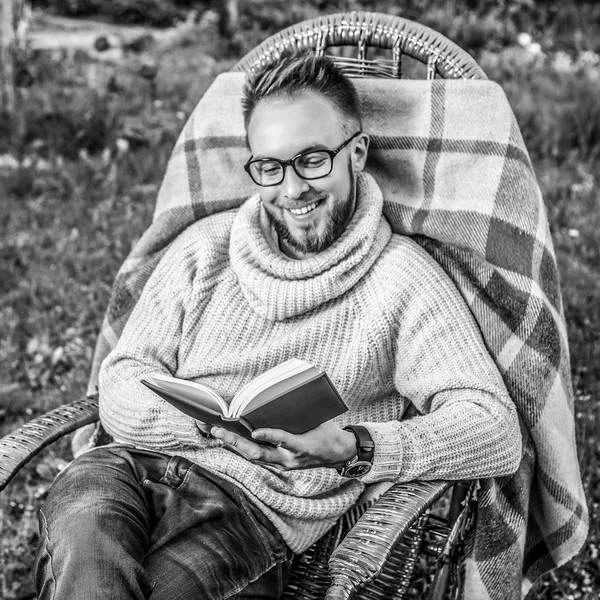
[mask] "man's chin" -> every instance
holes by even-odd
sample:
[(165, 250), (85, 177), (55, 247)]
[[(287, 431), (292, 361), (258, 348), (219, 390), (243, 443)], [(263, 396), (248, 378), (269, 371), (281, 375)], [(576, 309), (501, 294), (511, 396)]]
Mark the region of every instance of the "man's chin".
[(300, 225), (294, 222), (289, 222), (285, 217), (279, 218), (271, 213), (267, 212), (268, 217), (276, 232), (280, 241), (293, 251), (303, 254), (322, 252), (330, 246), (334, 240), (334, 236), (331, 226), (327, 227), (323, 227), (323, 223), (318, 220)]
[(287, 235), (280, 236), (285, 243), (294, 250), (304, 254), (319, 252), (323, 251), (326, 247), (318, 236), (314, 235), (300, 235), (302, 236), (295, 235), (288, 230)]
[(288, 230), (284, 232), (279, 233), (280, 240), (293, 250), (303, 254), (316, 253), (321, 252), (331, 245), (326, 235), (324, 239), (323, 237), (319, 236), (315, 230), (298, 234)]

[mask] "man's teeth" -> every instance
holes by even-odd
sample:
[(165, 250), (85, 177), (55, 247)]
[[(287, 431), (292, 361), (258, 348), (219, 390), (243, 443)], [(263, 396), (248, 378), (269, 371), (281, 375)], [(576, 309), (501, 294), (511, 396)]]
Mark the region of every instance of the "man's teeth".
[(301, 208), (293, 209), (289, 209), (292, 214), (297, 215), (302, 215), (306, 214), (310, 212), (316, 208), (319, 202), (315, 202), (311, 204)]

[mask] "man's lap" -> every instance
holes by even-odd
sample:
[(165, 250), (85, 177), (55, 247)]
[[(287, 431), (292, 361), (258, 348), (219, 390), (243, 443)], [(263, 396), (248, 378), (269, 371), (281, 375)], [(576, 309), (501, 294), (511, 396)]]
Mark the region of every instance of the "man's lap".
[(244, 597), (278, 597), (289, 569), (287, 547), (271, 523), (251, 505), (240, 490), (184, 458), (168, 456), (154, 452), (121, 447), (97, 448), (75, 460), (55, 481), (41, 515), (42, 537), (38, 559), (38, 592), (41, 598), (75, 597), (75, 587), (81, 598), (81, 585), (90, 585), (89, 593), (105, 598), (107, 592), (133, 598), (146, 598), (152, 591), (152, 598), (228, 598), (239, 594)]

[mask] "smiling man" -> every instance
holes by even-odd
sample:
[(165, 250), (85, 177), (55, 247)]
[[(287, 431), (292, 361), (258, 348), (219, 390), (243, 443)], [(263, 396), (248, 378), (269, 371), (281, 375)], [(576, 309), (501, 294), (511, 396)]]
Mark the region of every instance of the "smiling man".
[[(245, 166), (258, 191), (239, 208), (194, 222), (172, 245), (148, 281), (113, 352), (104, 361), (100, 377), (100, 416), (116, 443), (83, 454), (57, 477), (41, 515), (42, 533), (37, 565), (38, 598), (134, 598), (171, 599), (280, 598), (293, 556), (309, 547), (356, 503), (378, 495), (392, 483), (417, 479), (464, 479), (510, 475), (521, 460), (521, 437), (517, 414), (466, 304), (438, 264), (412, 240), (394, 234), (382, 213), (383, 196), (374, 179), (364, 171), (369, 141), (361, 126), (360, 106), (353, 86), (327, 58), (303, 53), (285, 56), (276, 64), (262, 69), (246, 85), (243, 108), (251, 157)], [(227, 397), (263, 371), (293, 357), (307, 360), (329, 374), (349, 408), (345, 414), (299, 436), (277, 429), (257, 429), (252, 436), (271, 445), (258, 444), (216, 427), (210, 432), (147, 390), (139, 381), (161, 372), (207, 384)], [(418, 415), (406, 420), (408, 408)]]
[[(358, 101), (355, 94), (348, 93), (347, 101), (340, 108), (317, 91), (305, 91), (297, 96), (293, 103), (286, 97), (266, 99), (255, 106), (249, 92), (245, 104), (248, 139), (254, 155), (244, 168), (256, 184), (262, 187), (261, 196), (266, 215), (277, 233), (282, 251), (291, 258), (301, 258), (329, 247), (344, 231), (354, 213), (356, 200), (355, 174), (363, 169), (368, 147), (368, 137), (360, 131)], [(340, 143), (340, 137), (351, 129), (355, 131)], [(294, 152), (288, 160), (279, 160), (272, 157), (282, 157)], [(341, 122), (340, 112), (346, 115), (347, 122)]]

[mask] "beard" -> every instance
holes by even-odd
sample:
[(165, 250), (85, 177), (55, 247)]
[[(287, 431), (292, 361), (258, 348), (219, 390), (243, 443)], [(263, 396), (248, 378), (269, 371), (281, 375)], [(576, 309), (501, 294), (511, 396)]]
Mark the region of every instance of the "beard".
[(328, 217), (328, 222), (325, 231), (320, 234), (313, 224), (309, 223), (302, 227), (303, 235), (300, 239), (292, 234), (284, 221), (269, 211), (266, 211), (269, 221), (275, 230), (280, 240), (294, 250), (304, 254), (321, 252), (331, 246), (344, 232), (351, 218), (355, 208), (355, 197), (356, 187), (354, 175), (349, 164), (350, 174), (350, 188), (344, 201), (334, 205)]

